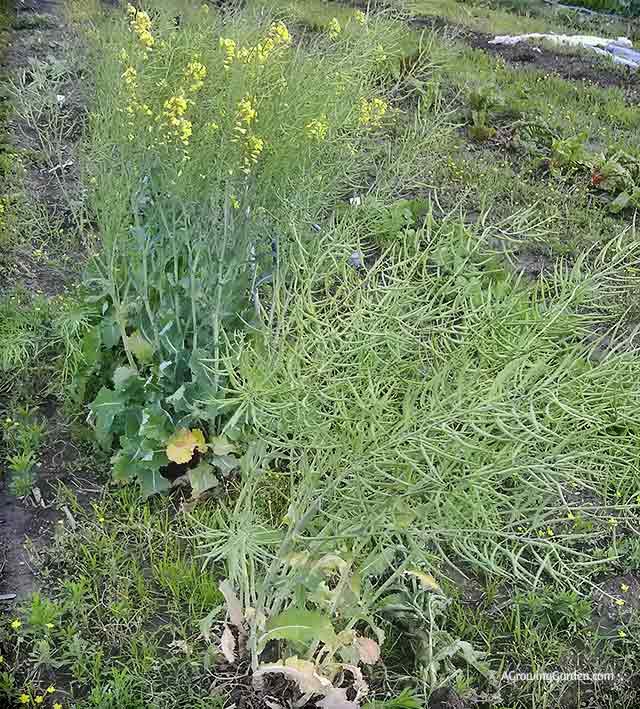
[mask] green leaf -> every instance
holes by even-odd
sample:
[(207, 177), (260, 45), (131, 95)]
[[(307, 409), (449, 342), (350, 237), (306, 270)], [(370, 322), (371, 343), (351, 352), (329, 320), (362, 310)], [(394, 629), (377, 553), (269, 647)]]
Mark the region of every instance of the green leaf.
[(162, 408), (159, 403), (155, 403), (142, 409), (142, 418), (139, 433), (139, 437), (150, 439), (163, 443), (168, 439), (173, 431), (173, 424), (169, 415)]
[(102, 446), (109, 447), (111, 443), (112, 433), (112, 426), (114, 419), (118, 414), (123, 412), (125, 408), (122, 394), (111, 390), (106, 387), (102, 387), (96, 398), (90, 405), (90, 409), (93, 413), (95, 417), (95, 425), (96, 437)]
[(133, 377), (137, 377), (137, 371), (131, 367), (122, 366), (115, 369), (113, 376), (113, 382), (116, 390), (119, 391), (126, 389), (128, 383)]
[(288, 640), (294, 642), (309, 644), (318, 640), (330, 646), (336, 639), (335, 631), (329, 617), (318, 612), (299, 608), (290, 608), (282, 613), (269, 619), (266, 626), (267, 631), (260, 639), (260, 646), (264, 647), (269, 641), (276, 639)]
[(171, 487), (170, 481), (160, 475), (159, 466), (152, 465), (143, 467), (138, 474), (138, 480), (143, 498), (146, 499), (155, 494), (166, 491)]
[(230, 441), (227, 436), (223, 435), (215, 437), (211, 440), (210, 447), (214, 454), (218, 456), (226, 456), (232, 453), (236, 452), (237, 448), (236, 444)]
[(614, 213), (618, 213), (622, 211), (628, 207), (630, 203), (631, 199), (631, 195), (626, 192), (621, 192), (616, 198), (609, 206), (610, 211)]
[(211, 465), (205, 462), (201, 462), (200, 464), (188, 472), (189, 481), (192, 489), (192, 498), (197, 499), (210, 490), (218, 486), (219, 482)]
[(144, 364), (150, 362), (153, 357), (154, 352), (154, 348), (152, 344), (142, 336), (140, 332), (136, 330), (132, 335), (127, 338), (129, 348), (139, 362)]
[(229, 475), (234, 470), (240, 468), (240, 461), (233, 456), (227, 455), (215, 455), (210, 458), (212, 464), (219, 469), (221, 473), (225, 476)]

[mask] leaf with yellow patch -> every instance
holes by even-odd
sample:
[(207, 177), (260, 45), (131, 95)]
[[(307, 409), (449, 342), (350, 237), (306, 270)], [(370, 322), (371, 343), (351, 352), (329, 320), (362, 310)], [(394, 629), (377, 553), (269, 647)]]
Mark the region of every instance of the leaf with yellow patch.
[(433, 576), (424, 572), (417, 570), (409, 570), (405, 572), (405, 575), (412, 576), (418, 579), (421, 585), (424, 589), (436, 592), (442, 592), (441, 588)]
[(204, 446), (204, 437), (201, 430), (197, 429), (192, 430), (186, 429), (179, 429), (167, 442), (166, 454), (168, 459), (176, 463), (183, 464), (188, 463), (193, 457), (195, 449), (202, 450), (201, 445)]

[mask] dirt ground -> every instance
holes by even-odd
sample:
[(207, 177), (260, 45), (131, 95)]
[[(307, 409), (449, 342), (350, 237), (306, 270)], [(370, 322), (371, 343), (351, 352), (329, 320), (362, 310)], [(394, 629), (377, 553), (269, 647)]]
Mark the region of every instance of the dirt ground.
[[(59, 511), (52, 505), (58, 483), (71, 484), (85, 497), (97, 491), (93, 482), (76, 477), (75, 465), (79, 452), (70, 441), (65, 421), (57, 411), (53, 402), (46, 402), (40, 410), (47, 425), (47, 438), (42, 452), (32, 493), (27, 497), (18, 500), (8, 489), (7, 475), (0, 475), (0, 607), (18, 601), (38, 589), (38, 550), (50, 541), (59, 522), (72, 523), (71, 511)], [(24, 0), (17, 7), (11, 41), (4, 58), (3, 73), (10, 79), (14, 79), (24, 72), (28, 72), (34, 61), (62, 59), (73, 41), (65, 22), (63, 4), (57, 0)], [(50, 295), (60, 292), (69, 283), (70, 271), (31, 258), (27, 248), (16, 257), (11, 273), (3, 276), (0, 291), (15, 285)], [(24, 187), (27, 199), (42, 205), (45, 214), (53, 221), (61, 211), (60, 182), (54, 179), (48, 168), (42, 164), (28, 163), (24, 167)], [(29, 145), (24, 136), (25, 132), (14, 117), (8, 125), (9, 141), (19, 150), (34, 149), (38, 145)], [(4, 408), (0, 399), (0, 411)]]

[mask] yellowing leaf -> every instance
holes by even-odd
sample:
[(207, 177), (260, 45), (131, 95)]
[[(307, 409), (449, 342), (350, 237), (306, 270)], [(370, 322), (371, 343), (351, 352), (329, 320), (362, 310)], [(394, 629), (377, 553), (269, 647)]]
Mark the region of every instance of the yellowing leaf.
[(428, 590), (436, 592), (442, 592), (441, 588), (434, 578), (434, 577), (429, 574), (416, 570), (410, 570), (405, 572), (405, 575), (412, 576), (418, 579), (422, 587)]
[(197, 449), (202, 453), (206, 453), (207, 449), (207, 445), (206, 445), (203, 432), (199, 429), (192, 429), (191, 432), (195, 440)]
[(186, 429), (179, 429), (167, 442), (166, 454), (169, 460), (181, 464), (188, 463), (193, 457), (196, 448), (202, 450), (201, 445), (204, 445), (204, 437), (202, 433), (199, 429), (190, 430)]
[(228, 613), (231, 623), (241, 629), (244, 625), (244, 615), (242, 605), (234, 591), (229, 581), (225, 579), (219, 584), (219, 588), (225, 599)]
[(254, 673), (254, 680), (265, 674), (274, 673), (279, 673), (292, 680), (296, 683), (303, 694), (326, 694), (334, 688), (330, 680), (319, 674), (318, 669), (314, 663), (306, 660), (301, 660), (296, 657), (286, 658), (284, 664), (281, 662), (260, 665)]

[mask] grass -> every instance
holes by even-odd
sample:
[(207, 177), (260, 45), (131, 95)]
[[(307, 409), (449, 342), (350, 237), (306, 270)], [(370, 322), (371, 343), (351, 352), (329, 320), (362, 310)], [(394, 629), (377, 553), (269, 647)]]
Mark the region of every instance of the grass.
[[(0, 626), (0, 694), (7, 703), (91, 709), (221, 705), (265, 702), (250, 676), (260, 673), (267, 696), (302, 705), (315, 694), (299, 676), (312, 667), (344, 700), (353, 696), (361, 671), (371, 688), (357, 703), (397, 699), (404, 706), (431, 705), (439, 694), (493, 707), (579, 706), (583, 698), (598, 707), (634, 706), (638, 624), (634, 599), (639, 587), (637, 434), (638, 364), (635, 348), (638, 246), (632, 209), (615, 214), (592, 183), (593, 156), (618, 150), (638, 156), (638, 109), (621, 89), (586, 85), (506, 63), (441, 30), (419, 34), (392, 8), (364, 18), (344, 4), (256, 1), (231, 14), (164, 3), (153, 16), (89, 6), (74, 9), (86, 39), (94, 92), (81, 172), (87, 194), (81, 213), (101, 239), (78, 295), (51, 300), (17, 292), (0, 304), (0, 347), (6, 464), (27, 479), (48, 440), (40, 428), (38, 404), (49, 394), (92, 428), (100, 445), (86, 463), (105, 473), (110, 456), (117, 486), (94, 497), (60, 485), (53, 505), (61, 519), (38, 562), (43, 587)], [(538, 3), (415, 3), (403, 8), (492, 33), (574, 27)], [(618, 672), (617, 681), (511, 681), (503, 672), (573, 672)], [(579, 159), (567, 158), (578, 126), (588, 134)], [(42, 73), (43, 97), (58, 87), (55, 73)], [(530, 253), (542, 258), (540, 273), (526, 273)], [(17, 110), (35, 105), (18, 86)], [(296, 681), (283, 689), (281, 660)], [(182, 490), (152, 496), (170, 488), (167, 471)]]

